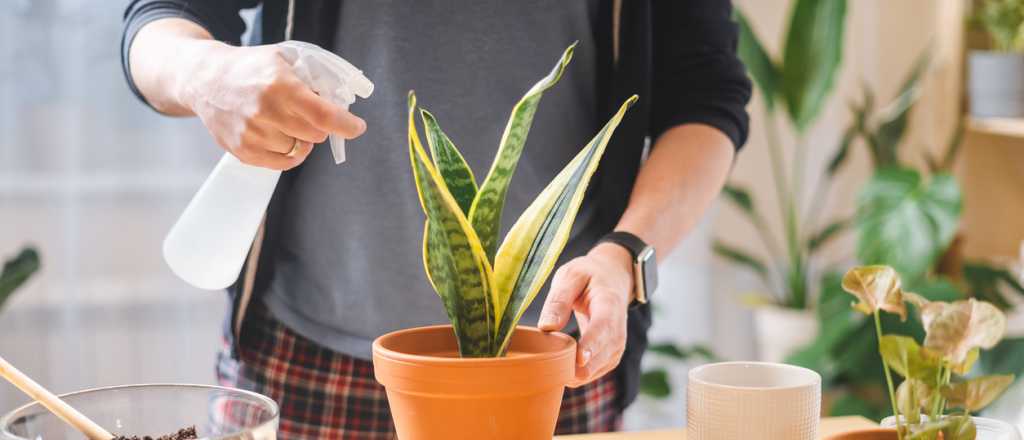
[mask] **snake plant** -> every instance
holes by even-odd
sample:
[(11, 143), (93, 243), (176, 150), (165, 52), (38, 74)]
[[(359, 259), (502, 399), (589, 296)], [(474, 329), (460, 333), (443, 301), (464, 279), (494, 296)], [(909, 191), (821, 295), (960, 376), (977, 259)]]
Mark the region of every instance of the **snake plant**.
[(428, 279), (443, 302), (463, 357), (497, 357), (506, 354), (513, 329), (548, 277), (565, 245), (588, 184), (613, 133), (627, 110), (636, 100), (636, 96), (629, 98), (594, 137), (547, 186), (519, 218), (499, 246), (500, 219), (511, 179), (520, 158), (542, 94), (560, 79), (573, 54), (575, 43), (564, 52), (552, 71), (532, 87), (513, 108), (490, 171), (480, 185), (453, 141), (443, 132), (434, 116), (425, 109), (419, 109), (429, 150), (428, 154), (420, 139), (415, 120), (417, 105), (414, 91), (408, 94), (408, 136), (411, 165), (420, 201), (426, 217), (424, 229), (423, 258)]

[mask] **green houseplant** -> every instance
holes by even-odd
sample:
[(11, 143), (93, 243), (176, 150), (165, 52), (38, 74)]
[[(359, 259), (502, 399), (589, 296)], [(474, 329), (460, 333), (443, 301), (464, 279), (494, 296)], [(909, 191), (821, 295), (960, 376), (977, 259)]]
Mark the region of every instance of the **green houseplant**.
[[(973, 440), (979, 437), (976, 425), (983, 420), (991, 427), (1003, 430), (1001, 434), (989, 438), (1000, 438), (1016, 429), (1007, 424), (972, 417), (971, 413), (988, 405), (1012, 383), (1013, 375), (998, 375), (966, 377), (979, 357), (980, 350), (993, 348), (1004, 335), (1007, 320), (998, 308), (987, 302), (969, 299), (950, 302), (930, 301), (919, 295), (902, 290), (899, 274), (890, 266), (864, 266), (852, 269), (843, 277), (842, 288), (857, 298), (854, 309), (872, 318), (885, 375), (893, 416), (890, 420), (882, 423), (895, 426), (895, 437), (900, 439), (933, 440), (942, 435), (943, 440)], [(905, 320), (908, 314), (908, 303), (913, 305), (924, 328), (923, 344), (909, 336), (884, 334), (881, 322), (881, 311), (894, 314)], [(898, 387), (894, 387), (894, 372), (905, 379)], [(944, 416), (946, 409), (961, 408), (954, 413)]]
[[(816, 213), (821, 207), (805, 205), (808, 145), (806, 133), (818, 117), (832, 94), (841, 62), (846, 12), (846, 0), (797, 0), (793, 4), (781, 56), (773, 57), (764, 48), (746, 16), (737, 11), (736, 20), (739, 26), (739, 54), (762, 97), (767, 142), (780, 231), (773, 230), (751, 192), (740, 184), (730, 183), (723, 192), (731, 203), (747, 216), (763, 246), (762, 259), (759, 253), (722, 240), (716, 240), (713, 249), (717, 255), (756, 274), (768, 294), (747, 298), (758, 306), (754, 312), (762, 360), (778, 361), (803, 344), (815, 333), (815, 322), (810, 307), (814, 304), (810, 299), (814, 276), (810, 271), (815, 254), (846, 225), (845, 220), (837, 219), (826, 224), (817, 224)], [(786, 127), (791, 128), (796, 138), (788, 168), (777, 127), (779, 119), (784, 119)]]
[[(896, 97), (884, 106), (877, 106), (874, 93), (865, 86), (861, 100), (850, 105), (854, 117), (830, 163), (828, 172), (834, 174), (841, 171), (852, 148), (863, 145), (874, 169), (856, 201), (856, 214), (849, 224), (856, 233), (856, 259), (865, 264), (885, 264), (896, 268), (906, 286), (931, 300), (952, 301), (970, 298), (984, 299), (1003, 310), (1011, 309), (1010, 295), (1024, 295), (1024, 288), (1006, 268), (978, 260), (964, 260), (959, 254), (959, 245), (965, 238), (957, 234), (962, 206), (960, 186), (951, 172), (962, 143), (964, 128), (962, 124), (954, 128), (947, 142), (938, 155), (926, 154), (923, 161), (928, 166), (918, 167), (904, 159), (902, 150), (911, 114), (930, 63), (930, 51), (926, 51), (913, 65)], [(885, 414), (888, 405), (884, 398), (885, 383), (882, 366), (877, 356), (877, 342), (871, 336), (874, 331), (872, 321), (859, 318), (847, 309), (840, 274), (827, 272), (822, 279), (817, 311), (820, 330), (812, 342), (786, 360), (821, 372), (830, 404), (825, 406), (831, 415), (862, 415), (878, 420)], [(1008, 338), (983, 354), (979, 369), (991, 373), (1021, 373), (1024, 364), (1012, 361), (1024, 355), (1024, 345), (1019, 338)], [(921, 324), (915, 316), (909, 316), (906, 323), (885, 315), (882, 322), (891, 332), (919, 338), (924, 338)]]
[(15, 256), (5, 262), (0, 273), (0, 309), (16, 290), (28, 280), (40, 267), (40, 260), (37, 251), (33, 248), (28, 247), (22, 250)]
[(968, 86), (971, 110), (971, 114), (978, 117), (1024, 117), (1024, 80), (1020, 80), (1024, 74), (1024, 0), (982, 0), (975, 2), (977, 8), (973, 23), (985, 33), (989, 41), (989, 50), (974, 49), (970, 51), (968, 59)]
[[(373, 350), (376, 379), (386, 387), (398, 435), (403, 438), (548, 438), (553, 433), (562, 391), (575, 372), (575, 341), (563, 334), (545, 334), (536, 329), (516, 325), (545, 282), (565, 244), (588, 183), (617, 125), (637, 97), (628, 98), (600, 131), (533, 201), (512, 227), (502, 243), (498, 236), (505, 197), (542, 94), (559, 80), (572, 57), (575, 44), (568, 48), (550, 73), (533, 86), (513, 108), (490, 171), (480, 185), (453, 142), (441, 129), (435, 117), (423, 108), (418, 111), (414, 93), (409, 93), (408, 112), (409, 154), (416, 187), (426, 217), (422, 248), (425, 269), (431, 284), (445, 306), (451, 325), (404, 330), (377, 338)], [(417, 112), (423, 122), (429, 153), (421, 142), (416, 123)]]

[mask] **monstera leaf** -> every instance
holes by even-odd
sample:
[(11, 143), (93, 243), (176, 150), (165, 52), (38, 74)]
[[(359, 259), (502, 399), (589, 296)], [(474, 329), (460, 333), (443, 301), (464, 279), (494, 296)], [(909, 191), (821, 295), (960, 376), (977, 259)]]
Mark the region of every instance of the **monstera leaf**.
[(1006, 330), (1006, 316), (992, 304), (971, 298), (951, 303), (939, 302), (931, 302), (921, 310), (921, 318), (926, 330), (925, 347), (941, 355), (950, 362), (956, 364), (962, 363), (969, 359), (970, 351), (976, 348), (989, 349), (999, 342)]
[(903, 293), (900, 287), (900, 278), (893, 268), (886, 266), (863, 266), (849, 270), (843, 278), (842, 285), (843, 289), (856, 297), (859, 301), (853, 306), (857, 310), (868, 315), (874, 314), (877, 310), (882, 310), (899, 315), (901, 320), (905, 320), (907, 313), (903, 298)]
[(857, 253), (859, 260), (869, 264), (884, 264), (894, 267), (908, 282), (919, 279), (931, 268), (938, 257), (949, 245), (956, 231), (961, 211), (961, 191), (954, 177), (947, 174), (937, 174), (925, 182), (916, 170), (899, 168), (879, 170), (862, 190), (858, 200), (857, 219)]
[(963, 382), (955, 383), (942, 387), (941, 393), (947, 400), (948, 406), (965, 408), (969, 412), (979, 411), (990, 404), (998, 397), (1012, 384), (1014, 379), (1014, 375), (994, 375), (974, 378)]

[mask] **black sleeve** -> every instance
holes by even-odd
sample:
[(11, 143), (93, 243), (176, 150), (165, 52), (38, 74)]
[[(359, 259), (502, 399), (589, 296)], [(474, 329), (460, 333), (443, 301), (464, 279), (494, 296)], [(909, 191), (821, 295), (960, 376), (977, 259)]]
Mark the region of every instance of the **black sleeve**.
[(186, 19), (195, 22), (207, 30), (215, 39), (239, 46), (241, 37), (245, 30), (245, 24), (239, 14), (241, 9), (254, 7), (260, 2), (256, 0), (131, 0), (124, 12), (124, 25), (121, 43), (121, 57), (122, 69), (130, 89), (142, 101), (147, 102), (135, 85), (129, 69), (129, 51), (134, 38), (143, 26), (157, 19), (173, 17)]
[(687, 123), (703, 123), (717, 128), (729, 137), (738, 150), (745, 142), (749, 128), (749, 118), (745, 108), (751, 96), (751, 83), (736, 52), (738, 29), (731, 16), (732, 8), (730, 0), (653, 0), (652, 4), (653, 42), (653, 64), (651, 132), (655, 138), (671, 127)]

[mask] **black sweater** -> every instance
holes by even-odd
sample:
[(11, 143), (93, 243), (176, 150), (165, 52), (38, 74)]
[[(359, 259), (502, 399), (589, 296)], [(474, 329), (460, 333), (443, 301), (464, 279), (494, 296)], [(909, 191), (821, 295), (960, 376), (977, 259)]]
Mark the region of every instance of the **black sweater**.
[[(746, 142), (749, 122), (745, 107), (751, 96), (751, 84), (736, 53), (737, 29), (731, 18), (731, 1), (724, 0), (601, 0), (598, 39), (598, 120), (605, 120), (633, 93), (641, 97), (618, 128), (607, 149), (587, 196), (598, 205), (598, 217), (604, 228), (610, 231), (624, 211), (639, 168), (646, 140), (654, 140), (667, 129), (681, 124), (700, 123), (715, 127), (729, 137), (738, 150)], [(158, 18), (181, 17), (200, 24), (219, 40), (239, 45), (246, 26), (239, 14), (239, 10), (260, 6), (249, 44), (268, 44), (283, 40), (288, 0), (131, 0), (125, 12), (125, 25), (122, 43), (122, 61), (129, 86), (143, 101), (128, 72), (127, 57), (132, 39), (143, 25)], [(618, 401), (622, 409), (636, 398), (641, 357), (647, 345), (647, 332), (651, 323), (650, 307), (644, 306), (630, 310), (627, 348), (617, 372), (620, 387)], [(296, 0), (293, 39), (312, 42), (329, 50), (333, 44), (341, 0)], [(236, 321), (241, 299), (238, 284), (230, 290), (236, 302), (229, 324)], [(257, 272), (255, 293), (268, 281)]]

